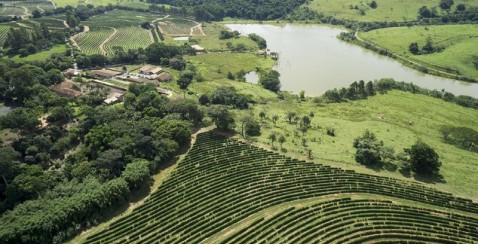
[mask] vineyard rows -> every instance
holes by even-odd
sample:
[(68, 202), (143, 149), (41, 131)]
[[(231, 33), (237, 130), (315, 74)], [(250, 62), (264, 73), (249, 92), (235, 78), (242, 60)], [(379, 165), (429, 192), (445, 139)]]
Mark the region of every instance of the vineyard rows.
[[(433, 241), (467, 243), (478, 241), (478, 219), (449, 212), (459, 210), (465, 213), (478, 214), (478, 204), (425, 186), (421, 184), (384, 177), (374, 176), (293, 159), (230, 139), (212, 132), (198, 135), (195, 145), (178, 165), (176, 170), (146, 202), (128, 215), (114, 222), (107, 228), (88, 237), (86, 243), (192, 243), (207, 242), (209, 238), (252, 216), (275, 206), (298, 200), (327, 196), (331, 199), (339, 197), (341, 193), (356, 196), (363, 194), (375, 194), (438, 206), (448, 210), (443, 212), (400, 205), (388, 201), (342, 199), (337, 202), (327, 202), (312, 206), (285, 210), (268, 219), (258, 219), (246, 228), (235, 228), (233, 232), (228, 230), (222, 241), (236, 243), (280, 242), (285, 243), (309, 243), (313, 241), (327, 240), (331, 242), (358, 242), (389, 239), (413, 238), (425, 242)], [(446, 233), (439, 236), (438, 232)]]
[(201, 31), (200, 27), (195, 27), (199, 25), (200, 24), (194, 21), (182, 19), (167, 19), (166, 21), (160, 22), (159, 21), (159, 26), (164, 34), (171, 36), (182, 36), (189, 35), (192, 33), (194, 35), (202, 35), (202, 31)]
[(2, 25), (0, 25), (0, 44), (2, 47), (4, 43), (7, 38), (8, 33), (10, 29), (10, 26)]
[(0, 8), (0, 15), (7, 16), (21, 16), (25, 15), (25, 11), (23, 8), (15, 6), (3, 6), (1, 7)]
[(113, 50), (112, 48), (116, 46), (121, 47), (126, 51), (132, 49), (145, 48), (153, 42), (152, 35), (151, 37), (150, 31), (148, 31), (139, 27), (128, 27), (124, 28), (118, 28), (116, 33), (105, 45), (105, 50), (108, 54), (112, 54)]
[(89, 32), (85, 33), (81, 33), (75, 37), (75, 38), (76, 43), (80, 46), (82, 52), (88, 55), (97, 54), (102, 54), (102, 52), (100, 48), (100, 46), (112, 33), (113, 35), (113, 29), (111, 28), (91, 28)]

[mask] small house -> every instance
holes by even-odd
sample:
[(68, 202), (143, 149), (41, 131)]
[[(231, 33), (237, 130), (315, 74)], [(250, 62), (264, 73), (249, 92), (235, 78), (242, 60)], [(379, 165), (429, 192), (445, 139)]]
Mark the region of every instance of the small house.
[(140, 74), (141, 74), (149, 76), (155, 75), (160, 73), (161, 71), (162, 73), (162, 68), (158, 66), (147, 65), (140, 68)]
[(168, 82), (172, 80), (173, 79), (173, 75), (169, 73), (165, 72), (160, 74), (159, 74), (156, 79), (157, 80), (160, 82)]
[(107, 98), (103, 101), (107, 104), (112, 104), (117, 102), (121, 102), (123, 97), (123, 94), (116, 92), (112, 92), (114, 93), (109, 94)]

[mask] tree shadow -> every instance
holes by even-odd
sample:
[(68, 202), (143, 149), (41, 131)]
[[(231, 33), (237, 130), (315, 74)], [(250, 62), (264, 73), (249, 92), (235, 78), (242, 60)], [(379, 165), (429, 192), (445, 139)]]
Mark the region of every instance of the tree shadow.
[(442, 183), (446, 183), (446, 181), (443, 176), (439, 174), (429, 175), (420, 175), (414, 174), (413, 177), (416, 180), (425, 183), (431, 184)]

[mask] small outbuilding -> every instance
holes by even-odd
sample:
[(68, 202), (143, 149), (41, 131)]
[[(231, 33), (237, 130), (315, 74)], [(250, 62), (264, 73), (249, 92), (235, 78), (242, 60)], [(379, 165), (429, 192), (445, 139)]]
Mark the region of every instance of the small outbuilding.
[(110, 94), (109, 94), (107, 98), (107, 99), (104, 100), (105, 103), (109, 105), (110, 104), (116, 103), (117, 102), (121, 102), (123, 97), (123, 94), (115, 92), (114, 92)]
[(161, 71), (162, 73), (162, 68), (158, 66), (148, 65), (147, 65), (140, 68), (140, 74), (147, 75), (149, 76), (159, 74)]
[(101, 79), (110, 79), (116, 76), (121, 74), (121, 72), (112, 70), (104, 69), (100, 69), (102, 70), (91, 70), (90, 72), (90, 76), (94, 78)]
[(173, 75), (169, 73), (165, 72), (160, 74), (159, 74), (156, 79), (160, 82), (168, 82), (172, 80), (173, 79)]
[(192, 48), (197, 52), (203, 52), (206, 50), (204, 48), (196, 44), (195, 45), (191, 45)]

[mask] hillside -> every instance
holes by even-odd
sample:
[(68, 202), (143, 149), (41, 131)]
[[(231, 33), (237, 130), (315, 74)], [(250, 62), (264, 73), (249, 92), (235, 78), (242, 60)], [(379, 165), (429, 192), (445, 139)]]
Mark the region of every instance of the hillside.
[[(88, 234), (85, 243), (109, 243), (114, 242), (151, 243), (156, 241), (172, 243), (233, 243), (269, 241), (284, 242), (308, 242), (314, 240), (343, 240), (340, 242), (352, 242), (360, 240), (377, 240), (385, 238), (419, 239), (429, 241), (447, 240), (463, 243), (476, 241), (478, 205), (429, 188), (419, 184), (382, 177), (372, 176), (322, 165), (293, 159), (230, 139), (214, 132), (209, 132), (198, 135), (195, 143), (183, 161), (179, 163), (176, 170), (145, 203), (136, 209), (129, 215), (114, 222), (107, 228), (92, 235)], [(439, 232), (431, 231), (436, 223), (441, 223)], [(402, 218), (414, 214), (414, 218), (403, 223)], [(357, 232), (351, 233), (347, 228), (354, 228)]]

